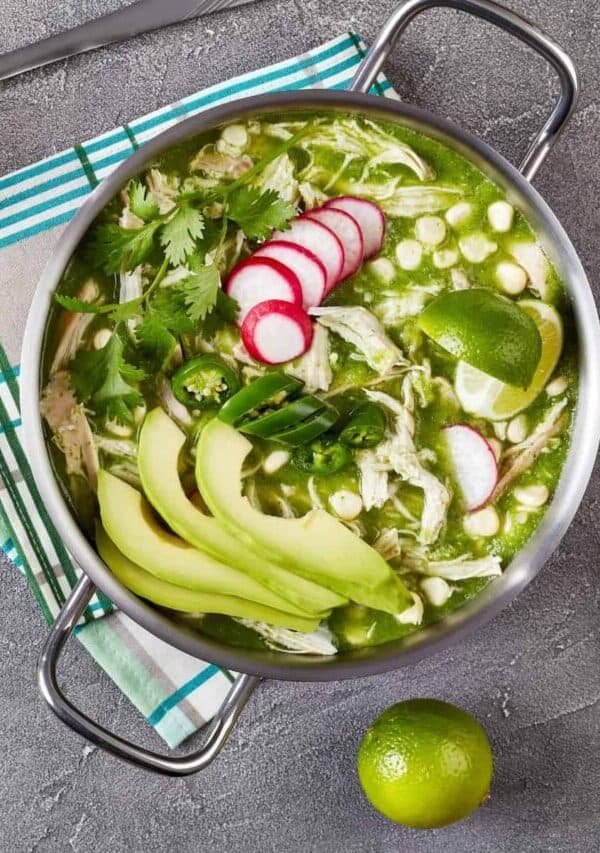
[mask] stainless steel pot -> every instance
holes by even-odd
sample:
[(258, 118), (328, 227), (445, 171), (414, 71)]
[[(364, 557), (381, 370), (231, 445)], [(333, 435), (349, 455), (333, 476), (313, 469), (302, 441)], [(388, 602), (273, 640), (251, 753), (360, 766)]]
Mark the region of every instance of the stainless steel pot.
[[(578, 91), (577, 75), (568, 56), (554, 42), (527, 21), (489, 0), (407, 0), (388, 20), (357, 73), (349, 92), (307, 91), (253, 97), (204, 112), (167, 130), (133, 155), (94, 192), (64, 232), (36, 290), (26, 329), (22, 365), (22, 409), (29, 457), (38, 488), (63, 541), (84, 572), (49, 636), (38, 670), (42, 693), (54, 711), (72, 728), (124, 759), (156, 771), (180, 776), (204, 768), (217, 754), (259, 678), (324, 681), (371, 675), (409, 664), (462, 639), (465, 635), (491, 618), (531, 581), (562, 538), (580, 502), (591, 473), (600, 437), (600, 328), (592, 294), (577, 254), (557, 219), (530, 182), (573, 111)], [(216, 125), (255, 114), (307, 108), (327, 108), (397, 120), (460, 151), (505, 190), (511, 202), (524, 212), (567, 286), (573, 305), (579, 345), (580, 381), (572, 444), (554, 499), (536, 533), (499, 578), (489, 585), (477, 598), (441, 622), (404, 639), (380, 646), (324, 658), (291, 656), (284, 653), (238, 649), (187, 630), (121, 586), (80, 531), (61, 494), (49, 460), (39, 411), (40, 365), (47, 316), (54, 291), (73, 252), (95, 217), (128, 179), (142, 171), (146, 163), (171, 146)], [(417, 14), (436, 5), (468, 12), (504, 29), (534, 49), (553, 65), (560, 79), (561, 95), (550, 117), (536, 137), (518, 170), (482, 141), (422, 109), (366, 95), (399, 35)], [(63, 696), (56, 682), (56, 663), (65, 642), (97, 586), (129, 616), (168, 643), (192, 655), (241, 672), (218, 716), (210, 724), (203, 749), (187, 758), (167, 758), (134, 746), (90, 720)]]

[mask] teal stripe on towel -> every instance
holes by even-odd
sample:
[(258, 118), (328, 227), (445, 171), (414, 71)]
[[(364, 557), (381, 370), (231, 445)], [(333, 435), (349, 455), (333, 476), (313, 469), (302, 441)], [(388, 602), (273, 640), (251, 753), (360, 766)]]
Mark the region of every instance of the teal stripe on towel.
[(151, 714), (147, 717), (147, 721), (154, 726), (161, 721), (166, 714), (182, 700), (221, 671), (216, 665), (210, 664), (193, 678), (184, 684), (176, 691), (160, 703)]

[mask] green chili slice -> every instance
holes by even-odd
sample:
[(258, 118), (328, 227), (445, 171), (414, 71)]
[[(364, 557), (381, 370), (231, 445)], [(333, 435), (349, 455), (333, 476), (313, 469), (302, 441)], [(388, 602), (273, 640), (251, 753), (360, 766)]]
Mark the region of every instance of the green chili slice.
[(273, 435), (298, 424), (323, 409), (326, 405), (323, 401), (311, 395), (304, 395), (290, 402), (278, 410), (266, 414), (253, 420), (243, 422), (238, 426), (241, 432), (263, 438), (268, 438)]
[(324, 404), (324, 408), (313, 416), (301, 422), (296, 426), (270, 436), (271, 440), (292, 446), (297, 446), (306, 444), (312, 441), (320, 435), (330, 429), (339, 420), (339, 414), (332, 406)]
[(200, 410), (220, 406), (237, 392), (241, 384), (238, 374), (219, 356), (211, 354), (204, 354), (192, 358), (180, 366), (173, 375), (171, 382), (173, 393), (177, 400), (189, 408)]
[(222, 407), (217, 417), (226, 423), (236, 426), (243, 420), (253, 413), (259, 413), (264, 409), (278, 405), (300, 391), (303, 386), (301, 381), (277, 372), (272, 372), (266, 374), (243, 388), (231, 397)]
[(306, 445), (294, 448), (291, 458), (292, 464), (301, 471), (305, 473), (320, 476), (332, 475), (343, 469), (351, 461), (351, 454), (349, 449), (331, 437), (323, 436)]
[(339, 438), (344, 445), (354, 448), (368, 448), (379, 444), (384, 438), (386, 426), (386, 415), (382, 406), (373, 402), (369, 402), (362, 405), (351, 414), (350, 419), (341, 432)]

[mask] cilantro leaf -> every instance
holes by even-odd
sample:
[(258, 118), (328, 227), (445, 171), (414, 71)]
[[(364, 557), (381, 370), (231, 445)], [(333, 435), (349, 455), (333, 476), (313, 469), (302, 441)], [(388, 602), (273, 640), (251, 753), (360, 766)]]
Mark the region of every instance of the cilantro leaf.
[(296, 210), (293, 204), (283, 199), (273, 189), (262, 192), (259, 188), (247, 186), (241, 186), (229, 195), (227, 215), (242, 229), (249, 239), (266, 239), (273, 230), (285, 228), (289, 220), (296, 215)]
[(214, 335), (228, 324), (235, 324), (239, 310), (239, 306), (237, 302), (226, 294), (223, 290), (219, 289), (215, 306), (213, 310), (207, 314), (203, 322), (199, 331), (205, 339), (210, 340)]
[(136, 328), (136, 336), (141, 352), (145, 357), (151, 369), (155, 372), (162, 370), (171, 357), (177, 344), (176, 338), (163, 324), (157, 314), (149, 313), (144, 316), (143, 322)]
[(103, 314), (108, 314), (110, 319), (116, 322), (123, 321), (137, 317), (142, 313), (142, 304), (144, 296), (133, 299), (123, 303), (106, 303), (104, 304), (92, 303), (73, 297), (63, 294), (56, 293), (53, 298), (60, 306), (69, 311), (80, 313)]
[(116, 322), (126, 321), (140, 316), (143, 312), (142, 304), (145, 297), (143, 296), (121, 303), (117, 303), (110, 305), (110, 319)]
[(62, 307), (69, 311), (80, 313), (89, 313), (98, 314), (109, 313), (112, 309), (112, 305), (93, 303), (74, 297), (59, 293), (54, 293), (54, 300)]
[(125, 229), (114, 223), (103, 223), (94, 229), (86, 246), (86, 255), (89, 262), (93, 267), (103, 270), (108, 275), (120, 273), (121, 269), (131, 271), (145, 261), (153, 248), (156, 231), (163, 222), (155, 220), (137, 229)]
[(151, 302), (151, 312), (166, 329), (177, 336), (197, 331), (197, 324), (188, 317), (187, 307), (184, 293), (179, 285), (173, 285), (168, 287), (160, 288)]
[(176, 284), (159, 289), (150, 304), (151, 313), (165, 329), (177, 336), (201, 331), (203, 322), (214, 309), (220, 295), (225, 296), (220, 289), (220, 280), (217, 267), (213, 264), (198, 267), (188, 278)]
[(159, 207), (153, 196), (145, 186), (138, 179), (131, 182), (128, 195), (129, 197), (129, 207), (132, 213), (147, 222), (156, 218), (160, 212)]
[(238, 302), (223, 291), (220, 288), (217, 297), (215, 309), (221, 315), (222, 319), (230, 323), (235, 324), (237, 321), (239, 310), (240, 310)]
[(123, 356), (124, 343), (116, 330), (105, 346), (99, 350), (88, 350), (80, 351), (71, 364), (71, 381), (79, 400), (94, 407), (97, 413), (124, 423), (132, 422), (132, 409), (144, 401), (137, 388), (129, 383), (142, 380), (145, 376), (142, 370), (126, 362)]
[(205, 318), (207, 314), (211, 312), (215, 305), (220, 288), (220, 278), (218, 270), (215, 264), (210, 264), (200, 267), (179, 285), (184, 295), (187, 316), (193, 321), (197, 323)]
[(164, 226), (161, 233), (160, 241), (165, 250), (165, 255), (173, 266), (177, 266), (183, 263), (189, 255), (193, 253), (196, 241), (200, 239), (204, 232), (204, 218), (198, 210), (185, 201), (179, 207), (174, 215)]

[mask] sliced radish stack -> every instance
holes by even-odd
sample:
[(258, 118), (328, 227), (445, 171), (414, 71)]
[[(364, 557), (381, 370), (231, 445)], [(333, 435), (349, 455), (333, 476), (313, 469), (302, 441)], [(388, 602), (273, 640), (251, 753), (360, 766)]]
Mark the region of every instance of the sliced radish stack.
[(298, 277), (303, 295), (303, 307), (306, 309), (320, 305), (326, 292), (327, 272), (324, 265), (313, 252), (301, 245), (275, 240), (271, 240), (260, 247), (254, 253), (254, 257), (268, 257), (280, 262), (289, 268)]
[(313, 326), (306, 312), (299, 306), (283, 300), (273, 299), (256, 304), (247, 314), (241, 326), (241, 332), (243, 343), (252, 357), (266, 364), (279, 364), (293, 360), (308, 350), (311, 344), (313, 335)]
[(287, 266), (274, 259), (266, 257), (259, 258), (251, 257), (237, 265), (231, 272), (227, 280), (226, 289), (227, 294), (238, 302), (239, 308), (238, 323), (242, 322), (247, 314), (254, 306), (267, 300), (281, 300), (301, 307), (303, 297), (301, 285), (295, 273)]
[(364, 243), (361, 229), (354, 217), (342, 210), (331, 207), (312, 210), (306, 214), (307, 218), (319, 222), (332, 230), (341, 242), (344, 250), (345, 260), (340, 280), (344, 280), (355, 273), (363, 263), (364, 255)]
[(338, 282), (343, 269), (345, 260), (343, 247), (339, 239), (331, 229), (318, 222), (308, 219), (306, 215), (302, 215), (292, 222), (288, 230), (275, 232), (272, 238), (273, 241), (280, 241), (299, 245), (314, 253), (321, 261), (326, 268), (327, 276), (326, 288), (330, 289)]
[(498, 479), (498, 470), (496, 458), (492, 447), (480, 432), (466, 424), (457, 424), (444, 428), (449, 455), (458, 487), (467, 510), (472, 511), (484, 506), (492, 495)]
[(380, 208), (375, 204), (364, 199), (348, 196), (334, 198), (325, 203), (325, 207), (343, 211), (353, 217), (361, 228), (364, 245), (364, 260), (368, 259), (380, 251), (383, 244), (385, 233), (385, 218)]

